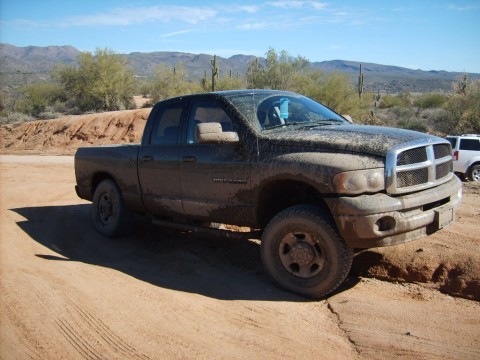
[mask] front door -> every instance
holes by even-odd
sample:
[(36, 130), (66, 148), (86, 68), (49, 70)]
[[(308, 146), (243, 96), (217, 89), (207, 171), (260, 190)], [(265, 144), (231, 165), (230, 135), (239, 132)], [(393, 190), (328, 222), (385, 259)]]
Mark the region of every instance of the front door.
[(228, 144), (200, 144), (195, 141), (195, 125), (202, 122), (212, 122), (221, 123), (223, 131), (238, 131), (237, 126), (221, 104), (213, 100), (204, 99), (195, 101), (192, 103), (187, 125), (186, 137), (180, 149), (179, 168), (184, 210), (186, 215), (198, 220), (237, 224), (241, 224), (251, 216), (252, 210), (250, 192), (251, 183), (250, 168), (250, 154), (240, 143)]

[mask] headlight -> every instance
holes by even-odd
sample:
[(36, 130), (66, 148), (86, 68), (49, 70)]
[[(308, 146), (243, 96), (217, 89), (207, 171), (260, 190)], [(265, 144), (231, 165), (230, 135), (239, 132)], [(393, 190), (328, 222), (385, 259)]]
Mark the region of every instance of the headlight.
[(382, 168), (378, 168), (376, 169), (360, 170), (344, 172), (335, 175), (333, 179), (333, 185), (336, 192), (347, 194), (355, 194), (379, 192), (385, 188), (384, 169)]

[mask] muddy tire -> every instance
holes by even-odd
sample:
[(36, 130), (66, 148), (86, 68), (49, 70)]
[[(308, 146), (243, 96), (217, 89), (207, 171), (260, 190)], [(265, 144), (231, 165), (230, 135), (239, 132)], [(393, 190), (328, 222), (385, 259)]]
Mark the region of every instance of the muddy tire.
[(480, 181), (480, 165), (474, 165), (472, 166), (471, 166), (468, 172), (468, 179), (471, 181)]
[(108, 237), (117, 237), (127, 233), (130, 227), (132, 214), (131, 213), (124, 202), (120, 190), (114, 181), (108, 179), (102, 181), (95, 190), (93, 198), (93, 213), (92, 211), (94, 225), (97, 231)]
[(261, 258), (267, 273), (280, 287), (310, 298), (320, 298), (335, 290), (345, 279), (351, 267), (353, 258), (353, 249), (349, 248), (339, 235), (333, 222), (328, 215), (315, 206), (302, 205), (289, 208), (281, 212), (273, 218), (267, 226), (262, 237), (261, 248)]

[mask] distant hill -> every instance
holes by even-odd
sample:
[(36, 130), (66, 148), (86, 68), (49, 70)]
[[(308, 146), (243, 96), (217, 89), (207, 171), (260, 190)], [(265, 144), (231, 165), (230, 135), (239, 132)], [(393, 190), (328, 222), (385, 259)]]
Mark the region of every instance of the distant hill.
[[(310, 63), (311, 68), (329, 73), (335, 72), (346, 73), (355, 83), (358, 76), (360, 63), (363, 67), (365, 88), (393, 93), (408, 90), (413, 92), (450, 91), (452, 82), (456, 81), (463, 73), (455, 72), (414, 70), (396, 66), (341, 60), (326, 61)], [(71, 46), (57, 46), (39, 47), (35, 46), (19, 47), (7, 44), (0, 44), (0, 71), (3, 90), (8, 92), (17, 87), (31, 82), (48, 79), (51, 68), (55, 65), (60, 64), (75, 65), (77, 57), (82, 52)], [(129, 64), (137, 76), (153, 77), (155, 73), (155, 68), (161, 63), (172, 66), (182, 63), (192, 79), (201, 79), (206, 74), (210, 76), (212, 54), (195, 54), (176, 52), (152, 52), (146, 53), (134, 52), (129, 54), (124, 54)], [(227, 76), (231, 71), (233, 76), (246, 74), (249, 63), (256, 57), (251, 55), (235, 55), (228, 58), (217, 57), (217, 61), (220, 71), (220, 76)], [(468, 74), (471, 79), (480, 78), (480, 74)], [(264, 63), (265, 59), (259, 58), (260, 63)]]

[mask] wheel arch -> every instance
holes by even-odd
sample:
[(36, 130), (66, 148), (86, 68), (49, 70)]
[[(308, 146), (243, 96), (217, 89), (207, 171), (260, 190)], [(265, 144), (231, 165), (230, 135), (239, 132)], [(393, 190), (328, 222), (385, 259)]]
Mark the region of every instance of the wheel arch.
[(107, 172), (98, 172), (93, 175), (91, 181), (91, 194), (92, 198), (94, 193), (96, 189), (101, 182), (105, 180), (112, 180), (118, 187), (118, 184), (114, 177), (109, 173)]
[(474, 163), (469, 164), (467, 171), (467, 172), (471, 170), (472, 167), (476, 165), (480, 165), (480, 160), (477, 160), (473, 162)]
[(472, 181), (473, 179), (473, 173), (474, 167), (480, 167), (480, 161), (476, 161), (469, 165), (469, 166), (466, 173), (465, 174), (468, 179)]
[(278, 213), (290, 207), (297, 205), (315, 205), (331, 217), (329, 209), (320, 192), (315, 186), (303, 181), (292, 179), (278, 179), (263, 185), (258, 192), (257, 199), (257, 218), (260, 226), (264, 228), (269, 221)]

